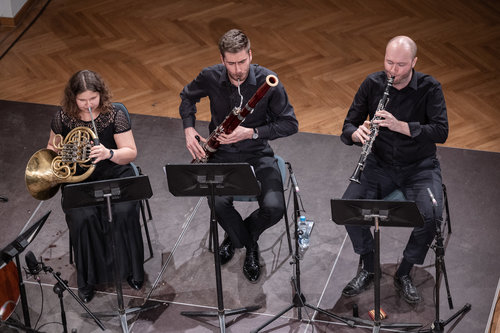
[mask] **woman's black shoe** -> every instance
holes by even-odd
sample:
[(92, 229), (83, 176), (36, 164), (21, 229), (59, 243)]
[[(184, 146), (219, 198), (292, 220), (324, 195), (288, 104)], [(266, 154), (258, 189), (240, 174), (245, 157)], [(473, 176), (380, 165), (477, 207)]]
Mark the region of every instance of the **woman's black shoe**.
[(78, 291), (78, 295), (81, 300), (85, 303), (88, 303), (93, 299), (94, 295), (94, 288), (92, 287), (86, 287), (84, 288), (79, 288)]
[(138, 281), (134, 280), (132, 276), (129, 276), (127, 279), (127, 281), (131, 288), (136, 289), (134, 290), (139, 290), (141, 289), (143, 285), (143, 281)]

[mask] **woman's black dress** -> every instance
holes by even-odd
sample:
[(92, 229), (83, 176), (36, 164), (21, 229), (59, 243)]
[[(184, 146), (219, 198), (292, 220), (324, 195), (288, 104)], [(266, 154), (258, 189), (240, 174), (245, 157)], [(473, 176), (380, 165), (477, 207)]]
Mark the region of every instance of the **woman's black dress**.
[[(106, 205), (70, 209), (65, 211), (66, 217), (74, 252), (75, 262), (77, 270), (77, 281), (79, 289), (86, 290), (96, 285), (112, 282), (114, 278), (113, 271), (113, 253), (111, 243), (110, 225), (108, 218)], [(144, 281), (144, 270), (143, 265), (144, 251), (139, 219), (139, 202), (124, 202), (112, 204), (112, 220), (122, 282), (130, 275), (136, 281)], [(117, 149), (113, 135), (131, 130), (131, 126), (127, 116), (123, 111), (116, 109), (107, 114), (101, 114), (94, 120), (100, 142), (109, 149)], [(95, 170), (85, 182), (135, 176), (133, 169), (130, 165), (119, 165), (107, 160), (97, 162)], [(55, 115), (52, 121), (51, 127), (54, 133), (60, 134), (64, 137), (73, 129), (80, 126), (85, 126), (92, 129), (92, 123), (68, 117), (63, 111), (59, 110)]]

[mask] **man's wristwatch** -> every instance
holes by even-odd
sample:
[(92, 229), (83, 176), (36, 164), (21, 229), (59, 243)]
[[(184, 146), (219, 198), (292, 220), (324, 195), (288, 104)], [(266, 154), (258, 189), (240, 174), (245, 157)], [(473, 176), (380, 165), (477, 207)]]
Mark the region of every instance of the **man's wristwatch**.
[(253, 132), (252, 139), (257, 139), (259, 136), (257, 128), (253, 128), (254, 134)]

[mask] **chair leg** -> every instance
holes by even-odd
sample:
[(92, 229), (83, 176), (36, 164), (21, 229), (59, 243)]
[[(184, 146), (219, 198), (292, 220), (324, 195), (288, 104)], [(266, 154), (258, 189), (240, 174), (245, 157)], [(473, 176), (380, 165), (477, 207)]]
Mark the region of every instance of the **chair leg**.
[[(145, 231), (147, 242), (150, 254), (149, 258), (148, 258), (144, 261), (146, 261), (154, 257), (151, 241), (148, 228), (147, 221), (144, 210), (144, 202), (140, 200), (140, 209)], [(150, 217), (149, 204), (147, 199), (143, 201), (147, 202), (146, 203), (146, 206), (148, 210)]]
[(448, 200), (447, 191), (445, 184), (444, 183), (442, 184), (444, 201), (444, 206), (446, 214), (446, 218), (445, 220), (448, 227), (448, 233), (452, 234), (451, 233), (451, 222), (450, 217)]
[(72, 244), (71, 237), (69, 237), (69, 262), (72, 266), (73, 262), (73, 249)]
[(285, 205), (285, 209), (284, 218), (286, 231), (288, 244), (289, 250), (289, 254), (291, 255), (293, 254), (293, 250), (292, 245), (291, 236), (289, 224), (288, 216), (286, 204)]
[(213, 247), (212, 232), (211, 227), (209, 230), (209, 252), (213, 252)]
[(146, 199), (145, 201), (148, 214), (148, 220), (152, 220), (152, 215), (149, 203), (150, 202)]
[[(289, 252), (290, 255), (293, 255), (293, 250), (291, 236), (289, 223), (288, 216), (288, 210), (287, 203), (285, 195), (285, 186), (283, 178), (283, 174), (282, 177), (282, 189), (284, 208), (284, 214), (285, 226), (287, 237)], [(288, 184), (292, 183), (291, 182), (291, 176), (288, 181)], [(291, 192), (294, 189), (290, 189)], [(280, 169), (280, 173), (282, 172)]]

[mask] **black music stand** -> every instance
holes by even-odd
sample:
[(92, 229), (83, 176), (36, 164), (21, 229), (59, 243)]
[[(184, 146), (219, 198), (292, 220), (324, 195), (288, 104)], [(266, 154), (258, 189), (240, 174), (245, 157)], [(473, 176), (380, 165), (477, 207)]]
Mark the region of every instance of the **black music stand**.
[(380, 226), (407, 227), (419, 227), (423, 226), (424, 222), (420, 213), (414, 201), (395, 201), (373, 200), (355, 199), (351, 200), (347, 199), (331, 199), (332, 220), (337, 224), (342, 225), (361, 225), (374, 226), (374, 241), (375, 245), (374, 264), (374, 310), (375, 314), (373, 322), (357, 318), (351, 318), (355, 322), (368, 325), (373, 326), (373, 332), (379, 332), (381, 328), (401, 328), (406, 329), (419, 328), (423, 324), (403, 323), (381, 323), (380, 310)]
[(185, 311), (180, 313), (185, 316), (198, 316), (219, 317), (220, 332), (225, 332), (225, 315), (234, 315), (248, 312), (258, 310), (261, 306), (248, 306), (240, 309), (224, 310), (222, 287), (221, 270), (219, 251), (219, 244), (217, 228), (217, 221), (214, 208), (215, 202), (215, 196), (256, 195), (260, 194), (260, 188), (252, 168), (248, 163), (210, 163), (208, 164), (167, 164), (165, 167), (170, 192), (175, 196), (207, 196), (210, 201), (211, 216), (210, 219), (210, 232), (214, 246), (214, 254), (218, 311), (216, 312), (211, 312), (197, 311), (197, 312)]
[[(144, 175), (136, 176), (97, 181), (83, 183), (69, 184), (64, 187), (63, 192), (63, 199), (62, 206), (64, 210), (68, 209), (89, 206), (93, 206), (107, 204), (108, 220), (110, 223), (111, 242), (113, 254), (115, 287), (116, 287), (118, 306), (118, 314), (120, 318), (121, 328), (124, 333), (128, 333), (127, 314), (146, 310), (150, 308), (137, 307), (125, 310), (123, 300), (122, 283), (120, 272), (114, 233), (114, 225), (112, 217), (112, 203), (146, 200), (152, 197), (152, 191), (148, 176)], [(100, 316), (107, 316), (107, 314), (100, 314)]]
[(51, 212), (50, 210), (46, 214), (25, 231), (20, 234), (17, 238), (0, 251), (0, 269), (7, 265), (15, 257), (17, 267), (19, 288), (24, 320), (24, 329), (21, 324), (14, 323), (16, 328), (21, 328), (27, 331), (32, 331), (31, 326), (29, 313), (29, 309), (27, 301), (26, 292), (22, 276), (21, 267), (19, 259), (19, 254), (23, 252), (36, 236), (41, 229)]

